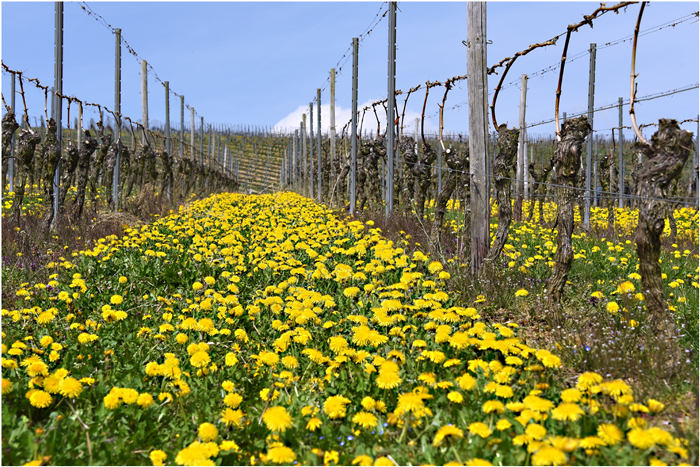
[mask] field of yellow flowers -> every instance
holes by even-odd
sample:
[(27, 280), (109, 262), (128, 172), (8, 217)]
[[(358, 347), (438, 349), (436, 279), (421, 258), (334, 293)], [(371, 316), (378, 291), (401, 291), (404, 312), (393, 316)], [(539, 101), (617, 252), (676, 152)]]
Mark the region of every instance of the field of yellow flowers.
[[(2, 311), (2, 462), (8, 464), (214, 465), (218, 464), (407, 465), (412, 464), (493, 465), (681, 465), (688, 460), (688, 441), (675, 437), (663, 427), (664, 403), (637, 397), (628, 383), (584, 371), (569, 386), (557, 376), (562, 360), (548, 350), (528, 347), (518, 336), (519, 326), (482, 321), (479, 300), (471, 307), (456, 306), (446, 287), (451, 279), (443, 264), (418, 251), (410, 254), (386, 239), (369, 223), (340, 221), (329, 210), (295, 194), (281, 193), (266, 196), (218, 195), (194, 203), (154, 223), (99, 242), (95, 248), (48, 265), (54, 271), (48, 284), (25, 284), (16, 293), (22, 306)], [(529, 269), (547, 266), (548, 245), (538, 245), (540, 258), (523, 254), (515, 236), (508, 251), (510, 267)], [(529, 236), (527, 225), (517, 235)]]

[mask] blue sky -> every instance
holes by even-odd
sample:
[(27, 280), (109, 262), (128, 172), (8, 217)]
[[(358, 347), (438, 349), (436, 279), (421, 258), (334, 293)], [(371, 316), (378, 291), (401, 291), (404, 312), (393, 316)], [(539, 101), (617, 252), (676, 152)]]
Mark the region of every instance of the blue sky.
[[(360, 35), (388, 6), (384, 2), (88, 2), (89, 6), (113, 27), (121, 28), (123, 37), (135, 51), (152, 65), (159, 78), (185, 99), (207, 123), (238, 124), (286, 127), (298, 125), (320, 86), (322, 91), (322, 127), (328, 128), (329, 72), (349, 50), (352, 38)], [(406, 90), (427, 80), (442, 80), (466, 73), (466, 4), (462, 2), (399, 2), (397, 18), (397, 89)], [(597, 43), (595, 107), (616, 103), (619, 96), (628, 101), (632, 40), (602, 48), (606, 43), (632, 36), (640, 5), (633, 5), (618, 14), (607, 13), (572, 35), (568, 57), (579, 57), (566, 64), (561, 109), (569, 114), (586, 111), (588, 98), (589, 43)], [(638, 96), (646, 96), (696, 84), (699, 79), (699, 30), (697, 18), (687, 19), (698, 7), (698, 2), (652, 2), (646, 8), (641, 27), (642, 32), (678, 19), (686, 19), (673, 27), (662, 27), (640, 37), (637, 56)], [(64, 3), (64, 93), (114, 108), (114, 34), (82, 9), (80, 3)], [(568, 24), (576, 23), (600, 5), (594, 2), (490, 2), (487, 9), (489, 46), (487, 62), (491, 65), (503, 58), (564, 32)], [(6, 65), (51, 86), (53, 82), (54, 6), (52, 2), (2, 2), (2, 59)], [(526, 120), (530, 124), (553, 118), (558, 70), (534, 74), (561, 61), (564, 37), (554, 46), (537, 50), (517, 60), (504, 82), (517, 83), (501, 90), (497, 103), (497, 121), (517, 125), (521, 73), (529, 74)], [(362, 41), (359, 53), (359, 106), (386, 98), (388, 18), (384, 17)], [(689, 119), (698, 117), (698, 89), (635, 104), (638, 123), (651, 123), (663, 118)], [(141, 117), (140, 62), (122, 47), (122, 113), (138, 121)], [(467, 132), (466, 82), (449, 92), (444, 129), (454, 132)], [(336, 82), (337, 132), (350, 119), (352, 59), (347, 57)], [(165, 120), (164, 87), (149, 73), (149, 113), (151, 121)], [(442, 98), (443, 88), (434, 88), (428, 98), (426, 128), (434, 132), (438, 127), (437, 104)], [(617, 108), (595, 113), (594, 128), (607, 136), (618, 121)], [(426, 94), (421, 89), (408, 100), (407, 131), (412, 132)], [(43, 113), (44, 93), (26, 84), (29, 114), (38, 118)], [(179, 97), (170, 96), (170, 117), (175, 127), (180, 123)], [(531, 127), (530, 135), (554, 133), (554, 123)], [(2, 73), (2, 92), (9, 103), (10, 78)], [(377, 128), (372, 112), (365, 116), (364, 129)], [(500, 74), (489, 76), (489, 89), (497, 85)], [(630, 125), (627, 104), (624, 109), (624, 125)], [(684, 124), (684, 128), (696, 132), (697, 123)], [(86, 122), (97, 113), (86, 108)], [(191, 114), (186, 109), (184, 122), (188, 128)], [(74, 106), (70, 119), (78, 114)]]

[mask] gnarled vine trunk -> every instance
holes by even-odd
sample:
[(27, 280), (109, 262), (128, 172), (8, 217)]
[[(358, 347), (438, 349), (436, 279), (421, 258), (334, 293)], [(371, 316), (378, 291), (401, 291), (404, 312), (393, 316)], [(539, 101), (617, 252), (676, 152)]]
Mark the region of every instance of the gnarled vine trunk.
[[(11, 157), (12, 143), (12, 139), (15, 132), (19, 127), (16, 121), (16, 116), (9, 108), (2, 119), (2, 188), (5, 189), (7, 182), (8, 163)], [(17, 167), (16, 162), (13, 166)]]
[(44, 186), (44, 213), (41, 224), (41, 227), (44, 232), (48, 232), (51, 226), (54, 216), (54, 211), (53, 207), (54, 199), (54, 178), (56, 169), (61, 157), (61, 146), (57, 138), (57, 124), (52, 117), (48, 122), (47, 127), (47, 132), (42, 149), (43, 155), (42, 159), (41, 174)]
[(83, 130), (83, 143), (79, 150), (77, 176), (77, 182), (74, 213), (75, 212), (76, 218), (80, 218), (82, 214), (85, 198), (86, 189), (90, 172), (90, 163), (92, 159), (92, 155), (98, 147), (98, 142), (96, 138), (93, 138), (88, 130)]
[(518, 146), (519, 130), (514, 128), (509, 130), (505, 124), (501, 124), (498, 128), (498, 136), (497, 143), (498, 153), (494, 161), (493, 167), (493, 171), (495, 182), (495, 188), (498, 205), (498, 226), (495, 238), (484, 261), (488, 263), (494, 262), (500, 254), (507, 240), (509, 228), (512, 218), (511, 195), (511, 170), (514, 165), (517, 153)]
[(592, 130), (586, 116), (567, 120), (562, 126), (560, 133), (561, 138), (554, 155), (554, 161), (556, 177), (556, 184), (561, 186), (556, 188), (557, 214), (556, 225), (558, 229), (557, 240), (557, 247), (553, 272), (548, 284), (548, 302), (549, 310), (554, 314), (555, 324), (559, 324), (561, 320), (559, 309), (563, 292), (573, 260), (572, 236), (574, 223), (574, 204), (577, 194), (575, 189), (580, 170), (582, 147), (585, 139)]
[(674, 334), (675, 328), (674, 319), (670, 316), (668, 306), (664, 297), (661, 269), (659, 262), (661, 247), (660, 238), (664, 229), (667, 212), (667, 202), (663, 200), (667, 195), (670, 184), (680, 176), (684, 164), (693, 149), (693, 133), (681, 129), (675, 119), (660, 119), (659, 129), (652, 137), (649, 145), (636, 145), (648, 158), (642, 165), (638, 174), (638, 186), (636, 194), (640, 203), (639, 218), (635, 236), (644, 301), (648, 314), (649, 324), (656, 333), (667, 332)]
[(15, 185), (15, 195), (13, 200), (12, 213), (16, 225), (19, 225), (20, 218), (23, 199), (27, 182), (33, 172), (34, 156), (36, 145), (41, 141), (41, 137), (39, 133), (31, 129), (25, 115), (25, 121), (27, 128), (20, 130), (18, 138), (18, 149), (17, 160), (19, 164), (14, 165), (19, 169), (17, 179)]
[(454, 148), (450, 147), (445, 150), (444, 154), (447, 167), (446, 175), (443, 187), (436, 199), (434, 220), (433, 221), (430, 234), (430, 247), (431, 251), (435, 251), (439, 248), (440, 240), (440, 234), (447, 209), (447, 204), (453, 193), (457, 187), (469, 163), (468, 149), (464, 159)]

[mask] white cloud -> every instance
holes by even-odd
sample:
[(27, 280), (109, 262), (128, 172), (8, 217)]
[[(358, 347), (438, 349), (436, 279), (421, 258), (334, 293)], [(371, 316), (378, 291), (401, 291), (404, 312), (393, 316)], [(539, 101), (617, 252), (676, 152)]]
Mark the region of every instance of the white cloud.
[[(300, 127), (303, 114), (307, 113), (307, 129), (309, 124), (308, 119), (309, 106), (301, 105), (274, 125), (273, 131), (289, 133)], [(344, 126), (351, 120), (351, 109), (335, 105), (335, 120), (336, 134), (340, 136)], [(413, 111), (407, 110), (404, 119), (404, 134), (413, 135), (415, 128), (415, 120), (419, 119), (418, 131), (420, 132), (420, 113)], [(365, 113), (362, 125), (362, 131), (367, 134), (371, 132), (376, 133), (377, 125), (377, 119), (370, 107)], [(322, 132), (327, 135), (330, 131), (330, 104), (321, 104), (321, 112)], [(383, 107), (377, 106), (377, 117), (379, 118), (381, 131), (385, 131), (386, 125), (386, 113)], [(432, 134), (437, 132), (439, 128), (429, 119), (425, 120), (425, 131)], [(317, 125), (317, 110), (314, 106), (314, 133), (318, 132)], [(373, 101), (368, 101), (358, 105), (358, 110), (370, 105)], [(358, 132), (362, 121), (362, 110), (358, 118)], [(345, 132), (350, 130), (349, 125)]]

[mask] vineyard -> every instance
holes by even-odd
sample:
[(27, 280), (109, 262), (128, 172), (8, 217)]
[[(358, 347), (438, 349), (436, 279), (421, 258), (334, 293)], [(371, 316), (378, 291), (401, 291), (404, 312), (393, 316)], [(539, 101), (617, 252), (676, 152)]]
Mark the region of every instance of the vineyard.
[[(539, 42), (488, 67), (484, 62), (486, 37), (478, 25), (486, 4), (468, 3), (467, 63), (469, 74), (420, 84), (404, 92), (392, 86), (391, 41), (396, 41), (396, 3), (387, 3), (363, 35), (387, 18), (390, 30), (388, 98), (357, 108), (358, 38), (353, 39), (353, 106), (350, 120), (335, 128), (335, 68), (330, 72), (331, 131), (322, 129), (320, 87), (297, 129), (195, 122), (195, 111), (159, 77), (110, 24), (117, 39), (118, 71), (122, 44), (141, 62), (143, 90), (151, 75), (165, 87), (167, 121), (149, 120), (146, 93), (140, 120), (121, 114), (119, 97), (109, 106), (64, 93), (58, 80), (51, 86), (3, 61), (3, 77), (11, 79), (12, 95), (2, 95), (2, 463), (21, 465), (698, 465), (699, 276), (698, 151), (697, 117), (638, 124), (634, 104), (695, 89), (671, 89), (657, 95), (637, 96), (635, 64), (644, 54), (637, 42), (646, 3), (603, 4), (557, 37)], [(578, 29), (634, 7), (637, 28), (629, 39), (632, 62), (630, 99), (595, 108), (590, 93), (588, 112), (561, 113), (566, 52)], [(517, 127), (497, 122), (497, 99), (517, 58), (559, 45), (563, 44), (557, 90), (552, 89), (555, 132), (538, 134), (525, 121), (526, 74), (521, 79), (521, 119)], [(462, 83), (469, 88), (469, 128), (463, 132), (443, 131), (451, 92)], [(593, 114), (619, 108), (621, 122), (614, 128), (595, 127)], [(180, 98), (180, 125), (170, 121), (170, 95)], [(410, 96), (420, 100), (421, 118), (406, 120)], [(628, 106), (634, 139), (623, 138), (623, 106)], [(44, 99), (43, 113), (29, 107), (30, 95)], [(430, 114), (441, 122), (436, 132), (425, 131)], [(498, 84), (490, 94), (484, 80), (490, 75)], [(56, 24), (62, 24), (62, 5), (56, 3)], [(98, 117), (86, 121), (87, 108)], [(587, 51), (594, 64), (595, 46)], [(89, 17), (99, 16), (85, 4)]]

